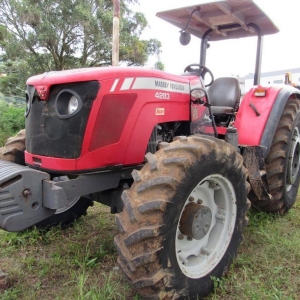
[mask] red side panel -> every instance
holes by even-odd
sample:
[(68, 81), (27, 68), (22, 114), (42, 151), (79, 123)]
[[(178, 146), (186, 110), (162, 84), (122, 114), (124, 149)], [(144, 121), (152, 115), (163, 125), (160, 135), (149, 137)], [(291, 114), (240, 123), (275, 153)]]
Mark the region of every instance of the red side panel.
[[(144, 158), (145, 152), (149, 138), (153, 129), (155, 125), (163, 122), (174, 121), (185, 121), (189, 120), (190, 116), (190, 105), (189, 100), (185, 102), (183, 96), (181, 101), (175, 103), (171, 103), (171, 102), (163, 104), (157, 101), (151, 103), (147, 103), (142, 109), (137, 117), (135, 126), (131, 132), (124, 133), (129, 136), (129, 142), (125, 152), (126, 154), (124, 158), (125, 159), (124, 163), (125, 165), (132, 164), (136, 164), (142, 162)], [(159, 112), (164, 112), (165, 116), (159, 116)], [(189, 96), (185, 96), (186, 100), (189, 99)]]
[[(270, 112), (273, 106), (277, 96), (281, 89), (279, 85), (278, 87), (270, 87), (266, 88), (266, 96), (262, 97), (255, 97), (254, 92), (255, 88), (252, 88), (243, 98), (236, 118), (235, 125), (237, 127), (239, 135), (239, 145), (256, 146), (260, 145), (261, 138), (263, 134)], [(255, 111), (256, 108), (257, 114)]]
[(89, 147), (90, 152), (109, 145), (119, 142), (122, 133), (129, 114), (137, 98), (137, 94), (115, 94), (111, 95), (104, 95), (101, 106), (98, 112), (94, 128), (93, 133)]
[[(127, 77), (101, 81), (101, 88), (99, 98), (94, 104), (89, 120), (82, 148), (81, 156), (77, 161), (76, 170), (92, 169), (120, 165), (129, 165), (138, 164), (143, 162), (146, 148), (154, 126), (159, 123), (183, 120), (189, 120), (190, 116), (189, 78), (176, 76), (169, 76), (165, 73), (160, 73), (160, 76), (164, 74), (166, 78), (150, 77)], [(104, 144), (98, 134), (103, 135), (100, 131), (105, 131), (107, 135), (114, 134), (114, 137), (106, 137), (106, 141), (111, 140), (110, 144)], [(109, 106), (109, 109), (104, 111), (103, 108), (108, 108), (107, 105), (103, 106), (103, 100), (108, 99), (116, 101), (113, 106)], [(118, 110), (122, 110), (126, 115), (126, 119), (121, 118)], [(104, 121), (100, 120), (100, 115), (104, 117)], [(118, 101), (118, 95), (122, 95)], [(124, 105), (123, 101), (129, 102)], [(174, 82), (178, 82), (176, 86)], [(122, 126), (118, 125), (122, 122)]]

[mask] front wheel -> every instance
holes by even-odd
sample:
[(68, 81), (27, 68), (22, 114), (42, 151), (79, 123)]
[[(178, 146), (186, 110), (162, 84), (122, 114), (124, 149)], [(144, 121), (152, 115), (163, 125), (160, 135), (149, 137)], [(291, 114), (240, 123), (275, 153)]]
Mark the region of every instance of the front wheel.
[(148, 162), (141, 171), (133, 171), (134, 183), (130, 190), (123, 192), (124, 211), (117, 216), (117, 225), (120, 233), (115, 237), (115, 243), (119, 253), (118, 262), (128, 278), (142, 297), (157, 299), (177, 299), (187, 297), (194, 299), (203, 297), (209, 294), (213, 288), (213, 277), (221, 277), (227, 270), (236, 254), (239, 245), (243, 239), (242, 234), (246, 223), (246, 212), (249, 206), (247, 195), (248, 186), (246, 181), (247, 173), (241, 157), (232, 146), (223, 141), (208, 137), (201, 136), (179, 137), (171, 144), (163, 143), (164, 148), (160, 150), (154, 155), (147, 153), (146, 158)]
[(73, 223), (81, 217), (87, 214), (87, 209), (91, 206), (93, 205), (93, 201), (91, 199), (83, 197), (79, 197), (70, 202), (68, 207), (62, 209), (58, 209), (55, 214), (52, 215), (48, 218), (36, 224), (35, 226), (40, 229), (49, 228), (57, 226), (62, 226), (60, 227), (65, 228), (68, 226)]
[[(48, 218), (36, 224), (36, 227), (40, 229), (54, 227), (59, 225), (63, 228), (67, 227), (82, 216), (87, 214), (87, 209), (93, 205), (93, 201), (89, 198), (83, 197), (75, 197), (68, 201), (68, 206), (64, 208), (57, 209), (55, 213)], [(57, 182), (62, 181), (66, 181), (70, 179), (66, 176), (59, 176), (61, 177), (56, 177), (52, 180)]]

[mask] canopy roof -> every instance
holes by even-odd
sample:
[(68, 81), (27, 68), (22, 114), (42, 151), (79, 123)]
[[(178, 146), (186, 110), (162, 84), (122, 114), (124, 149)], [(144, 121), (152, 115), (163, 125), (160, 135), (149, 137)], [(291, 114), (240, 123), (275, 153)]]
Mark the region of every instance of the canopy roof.
[[(262, 35), (274, 34), (278, 32), (278, 29), (267, 15), (251, 0), (231, 0), (206, 2), (199, 0), (199, 4), (191, 6), (174, 9), (157, 13), (157, 16), (166, 21), (178, 27), (182, 30), (186, 27), (191, 16), (189, 24), (185, 31), (186, 31), (197, 37), (201, 38), (207, 30), (212, 29), (213, 31), (210, 35), (210, 40), (214, 41), (218, 40), (248, 37), (256, 34), (252, 27), (247, 24), (254, 23), (260, 28)], [(231, 28), (235, 25), (239, 25), (239, 28)]]

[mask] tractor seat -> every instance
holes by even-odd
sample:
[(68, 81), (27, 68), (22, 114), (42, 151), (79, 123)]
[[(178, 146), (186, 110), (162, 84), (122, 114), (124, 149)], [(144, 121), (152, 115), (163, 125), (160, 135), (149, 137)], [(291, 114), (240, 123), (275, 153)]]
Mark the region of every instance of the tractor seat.
[(208, 94), (211, 105), (211, 108), (213, 115), (224, 115), (233, 114), (238, 108), (240, 100), (241, 94), (240, 84), (237, 78), (231, 77), (224, 77), (220, 78), (217, 78), (209, 88), (208, 90)]

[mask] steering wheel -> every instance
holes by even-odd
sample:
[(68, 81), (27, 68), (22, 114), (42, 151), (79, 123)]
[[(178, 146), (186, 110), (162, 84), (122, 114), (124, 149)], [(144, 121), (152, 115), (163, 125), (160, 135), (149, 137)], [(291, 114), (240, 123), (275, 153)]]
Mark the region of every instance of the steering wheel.
[(193, 72), (199, 74), (200, 78), (201, 76), (204, 80), (204, 78), (207, 73), (210, 75), (211, 79), (211, 81), (207, 84), (204, 86), (206, 87), (210, 86), (214, 81), (214, 77), (212, 71), (210, 69), (203, 65), (197, 64), (189, 64), (184, 70), (184, 72)]

